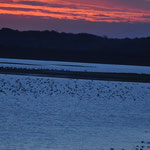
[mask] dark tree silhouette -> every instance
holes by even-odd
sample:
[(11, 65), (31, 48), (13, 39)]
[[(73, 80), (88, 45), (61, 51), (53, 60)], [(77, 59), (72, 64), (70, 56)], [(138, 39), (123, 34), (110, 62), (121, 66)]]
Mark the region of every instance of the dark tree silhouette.
[(64, 33), (59, 33), (55, 31), (20, 31), (4, 28), (0, 30), (0, 58), (15, 58), (30, 59), (53, 60), (71, 61), (86, 62), (106, 63), (121, 64), (147, 65), (150, 65), (150, 37), (144, 38), (139, 38), (131, 39), (127, 38), (123, 39), (113, 39), (106, 37), (101, 37), (89, 34), (83, 33), (78, 34)]

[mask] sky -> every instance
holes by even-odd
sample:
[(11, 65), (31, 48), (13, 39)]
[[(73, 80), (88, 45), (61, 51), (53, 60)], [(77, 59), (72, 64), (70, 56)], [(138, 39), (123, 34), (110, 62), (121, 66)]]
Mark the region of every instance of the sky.
[(142, 37), (150, 36), (150, 0), (0, 0), (0, 28), (6, 27), (15, 29), (24, 30), (55, 30), (61, 32), (69, 32), (76, 33), (83, 32), (90, 33), (102, 36), (115, 37), (120, 37), (118, 38), (127, 37)]

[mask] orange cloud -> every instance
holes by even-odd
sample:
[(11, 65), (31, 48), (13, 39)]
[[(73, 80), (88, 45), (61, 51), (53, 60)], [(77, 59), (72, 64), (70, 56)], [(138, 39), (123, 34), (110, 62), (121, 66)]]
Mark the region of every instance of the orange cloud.
[(127, 4), (118, 3), (117, 0), (113, 0), (115, 5), (112, 4), (114, 3), (109, 3), (108, 4), (109, 0), (94, 0), (92, 1), (86, 0), (86, 4), (84, 0), (81, 0), (81, 2), (78, 2), (74, 0), (64, 0), (63, 2), (59, 0), (0, 0), (0, 14), (15, 15), (32, 16), (36, 16), (41, 17), (46, 19), (53, 18), (61, 19), (78, 20), (83, 20), (95, 22), (150, 22), (150, 12), (149, 10), (137, 7), (137, 8), (130, 7), (129, 8)]

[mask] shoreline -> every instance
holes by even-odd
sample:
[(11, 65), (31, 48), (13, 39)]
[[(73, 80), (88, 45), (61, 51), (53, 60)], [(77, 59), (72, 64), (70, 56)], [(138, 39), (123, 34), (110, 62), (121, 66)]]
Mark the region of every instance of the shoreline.
[(76, 79), (93, 80), (111, 81), (129, 82), (137, 82), (146, 83), (150, 83), (150, 76), (149, 74), (145, 74), (129, 73), (117, 73), (99, 72), (91, 72), (73, 71), (56, 70), (42, 69), (34, 69), (20, 68), (4, 67), (0, 67), (0, 74), (17, 75), (34, 76), (47, 77), (64, 78)]

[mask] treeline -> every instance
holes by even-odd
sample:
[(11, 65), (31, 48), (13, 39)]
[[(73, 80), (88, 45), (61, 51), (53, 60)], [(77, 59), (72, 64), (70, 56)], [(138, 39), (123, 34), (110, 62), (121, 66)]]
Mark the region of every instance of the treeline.
[(16, 58), (29, 59), (52, 60), (72, 61), (83, 62), (109, 63), (116, 64), (123, 64), (146, 65), (150, 65), (150, 37), (146, 38), (139, 38), (131, 39), (127, 38), (123, 39), (112, 39), (105, 37), (101, 37), (89, 34), (82, 33), (80, 34), (63, 33), (59, 33), (55, 31), (20, 31), (4, 28), (0, 30), (0, 58)]

